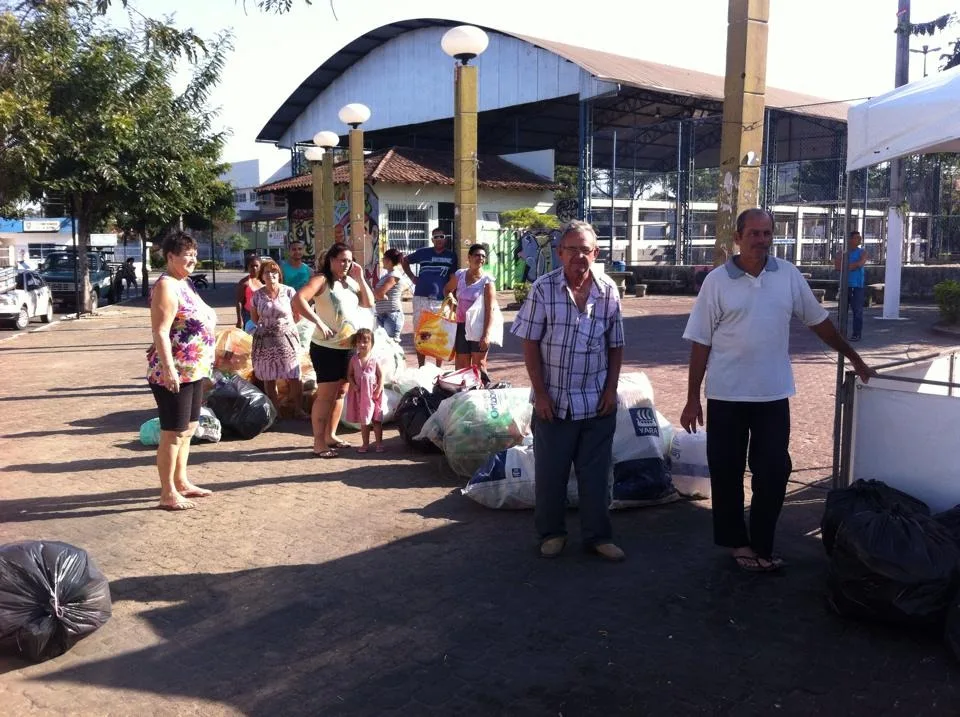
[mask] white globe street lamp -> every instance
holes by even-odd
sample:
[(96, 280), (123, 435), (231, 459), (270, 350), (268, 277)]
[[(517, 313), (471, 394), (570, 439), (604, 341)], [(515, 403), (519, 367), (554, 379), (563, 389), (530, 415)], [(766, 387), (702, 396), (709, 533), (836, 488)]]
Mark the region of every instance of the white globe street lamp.
[(367, 106), (360, 103), (350, 103), (341, 108), (338, 114), (340, 120), (354, 129), (356, 129), (370, 118), (372, 112)]
[(467, 248), (477, 241), (478, 194), (477, 179), (478, 70), (476, 65), (468, 65), (469, 61), (484, 52), (490, 42), (487, 35), (481, 28), (465, 25), (451, 28), (442, 36), (441, 45), (444, 52), (459, 61), (454, 68), (454, 245), (459, 264), (465, 267)]
[(450, 56), (461, 61), (465, 65), (472, 59), (483, 53), (487, 48), (489, 41), (487, 34), (480, 28), (468, 25), (464, 25), (451, 28), (442, 36), (441, 45), (444, 52)]
[(305, 149), (304, 156), (309, 162), (320, 162), (325, 154), (323, 148), (315, 146), (310, 146)]
[(327, 130), (316, 133), (313, 138), (314, 145), (321, 148), (328, 149), (336, 147), (339, 143), (339, 136), (334, 132)]

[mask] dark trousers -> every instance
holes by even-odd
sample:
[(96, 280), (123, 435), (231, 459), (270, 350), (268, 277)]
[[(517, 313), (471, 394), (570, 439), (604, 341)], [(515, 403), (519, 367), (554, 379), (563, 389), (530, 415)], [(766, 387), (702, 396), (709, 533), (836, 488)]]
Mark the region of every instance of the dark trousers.
[(853, 313), (853, 318), (851, 336), (860, 337), (862, 332), (863, 321), (865, 301), (865, 287), (848, 287), (848, 305)]
[[(707, 403), (707, 456), (710, 473), (713, 510), (714, 540), (717, 545), (733, 548), (750, 546), (762, 558), (772, 557), (776, 525), (784, 500), (787, 482), (792, 469), (788, 450), (790, 429), (789, 403), (787, 399), (770, 402), (734, 402), (709, 399)], [(748, 459), (752, 477), (749, 533), (744, 518), (744, 472)]]
[(566, 536), (566, 504), (567, 486), (572, 465), (576, 473), (579, 497), (579, 512), (582, 540), (585, 547), (612, 541), (612, 530), (608, 512), (608, 481), (612, 460), (612, 444), (616, 421), (616, 413), (606, 416), (577, 420), (564, 420), (558, 419), (548, 422), (534, 418), (532, 423), (534, 440), (536, 493), (535, 526), (541, 540), (556, 537)]

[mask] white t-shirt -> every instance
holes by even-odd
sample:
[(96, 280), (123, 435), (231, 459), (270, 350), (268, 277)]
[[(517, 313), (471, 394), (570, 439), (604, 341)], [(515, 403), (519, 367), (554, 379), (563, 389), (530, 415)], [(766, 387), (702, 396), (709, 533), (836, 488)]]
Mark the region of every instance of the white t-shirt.
[(805, 279), (793, 264), (769, 256), (765, 267), (757, 277), (745, 273), (731, 259), (705, 277), (682, 338), (711, 347), (707, 365), (705, 394), (708, 399), (753, 402), (775, 401), (792, 396), (796, 393), (789, 355), (790, 318), (796, 317), (809, 327), (828, 319), (828, 312), (818, 303)]

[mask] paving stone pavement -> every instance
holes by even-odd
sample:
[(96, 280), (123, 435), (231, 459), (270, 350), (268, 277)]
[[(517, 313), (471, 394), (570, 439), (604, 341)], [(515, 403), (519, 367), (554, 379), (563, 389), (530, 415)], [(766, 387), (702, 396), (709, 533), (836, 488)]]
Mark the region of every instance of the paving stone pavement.
[[(573, 540), (561, 560), (536, 559), (531, 513), (485, 510), (458, 494), (464, 481), (450, 472), (441, 456), (409, 453), (390, 428), (385, 455), (344, 453), (336, 461), (311, 458), (308, 426), (286, 420), (255, 440), (196, 445), (191, 458), (192, 479), (217, 491), (196, 510), (176, 515), (156, 510), (154, 450), (138, 445), (137, 429), (155, 410), (143, 378), (149, 323), (146, 306), (135, 301), (0, 343), (0, 540), (59, 539), (86, 548), (111, 580), (115, 615), (104, 627), (58, 659), (35, 666), (0, 657), (0, 712), (5, 714), (162, 715), (956, 715), (960, 709), (956, 668), (938, 637), (842, 621), (824, 605), (826, 560), (816, 533), (830, 465), (835, 358), (804, 327), (794, 327), (793, 348), (799, 396), (792, 402), (794, 478), (781, 524), (779, 548), (791, 565), (781, 576), (743, 576), (711, 544), (709, 505), (690, 502), (616, 513), (613, 523), (628, 562), (608, 565), (577, 550), (575, 513), (570, 514)], [(645, 370), (654, 384), (658, 409), (677, 423), (685, 395), (687, 345), (679, 337), (693, 298), (656, 296), (626, 300), (627, 370)], [(905, 307), (909, 322), (880, 322), (869, 309), (862, 350), (871, 363), (917, 355), (951, 343), (930, 333), (934, 308)], [(492, 374), (521, 386), (525, 383), (518, 343), (510, 339), (492, 358)], [(223, 324), (232, 324), (228, 285), (211, 294)]]

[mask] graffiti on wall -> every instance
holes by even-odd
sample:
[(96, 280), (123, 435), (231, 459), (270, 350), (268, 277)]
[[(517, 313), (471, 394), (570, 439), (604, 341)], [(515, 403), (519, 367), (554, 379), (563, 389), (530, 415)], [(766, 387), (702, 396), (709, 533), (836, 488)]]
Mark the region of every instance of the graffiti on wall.
[[(371, 187), (365, 186), (365, 205), (364, 209), (366, 236), (366, 254), (367, 260), (364, 269), (368, 281), (375, 281), (379, 274), (380, 262), (379, 199)], [(347, 243), (357, 254), (353, 240), (350, 236), (349, 191), (348, 185), (336, 185), (334, 197), (334, 241)], [(312, 207), (291, 210), (291, 238), (304, 242), (307, 255), (313, 255), (315, 248), (315, 229)]]

